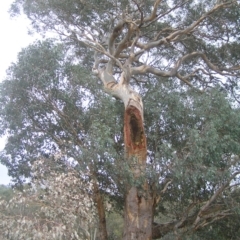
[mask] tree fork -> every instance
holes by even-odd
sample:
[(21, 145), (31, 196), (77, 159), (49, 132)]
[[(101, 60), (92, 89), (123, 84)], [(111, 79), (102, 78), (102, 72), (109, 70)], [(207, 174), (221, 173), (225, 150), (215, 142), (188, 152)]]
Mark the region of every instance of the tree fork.
[(125, 221), (124, 233), (123, 240), (148, 240), (152, 239), (152, 197), (149, 191), (147, 182), (145, 178), (146, 161), (147, 153), (146, 135), (145, 134), (143, 124), (143, 114), (142, 107), (135, 101), (130, 101), (131, 104), (125, 109), (124, 120), (124, 133), (125, 153), (125, 157), (129, 164), (134, 178), (136, 180), (140, 179), (144, 179), (143, 184), (139, 190), (136, 186), (128, 186), (126, 190), (125, 203), (125, 211), (124, 215)]

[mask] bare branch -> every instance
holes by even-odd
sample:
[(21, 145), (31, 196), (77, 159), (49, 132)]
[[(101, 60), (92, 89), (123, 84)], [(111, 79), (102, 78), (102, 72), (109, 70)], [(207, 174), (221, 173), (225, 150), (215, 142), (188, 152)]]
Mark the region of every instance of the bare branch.
[(178, 73), (177, 72), (176, 77), (188, 85), (188, 86), (193, 87), (193, 86), (188, 80), (187, 82), (187, 78), (185, 77), (184, 77)]
[(172, 182), (173, 180), (172, 179), (170, 180), (166, 183), (164, 187), (161, 191), (161, 194), (164, 194), (166, 191), (168, 187)]
[(141, 79), (137, 79), (136, 77), (132, 77), (132, 79), (133, 79), (138, 83), (146, 83), (148, 81)]
[(158, 76), (167, 77), (171, 77), (176, 76), (178, 70), (183, 62), (188, 59), (192, 57), (194, 57), (199, 55), (202, 53), (194, 52), (189, 54), (188, 54), (180, 58), (175, 64), (173, 68), (169, 71), (162, 71), (153, 67), (152, 67), (148, 65), (142, 65), (137, 67), (133, 67), (132, 69), (132, 73), (133, 75), (140, 74), (151, 73)]
[(161, 45), (166, 44), (170, 42), (176, 42), (179, 38), (181, 36), (185, 34), (187, 34), (193, 31), (197, 27), (208, 17), (215, 12), (221, 8), (223, 8), (229, 5), (231, 5), (235, 2), (230, 1), (220, 4), (219, 4), (214, 7), (209, 11), (203, 15), (197, 20), (191, 24), (191, 25), (186, 28), (182, 30), (178, 30), (172, 33), (168, 36), (159, 40), (154, 41), (146, 43), (147, 44), (142, 44), (141, 49), (138, 54), (139, 54), (150, 49)]
[[(97, 52), (101, 53), (106, 56), (108, 57), (115, 62), (116, 62), (117, 65), (122, 69), (123, 69), (123, 66), (121, 62), (116, 58), (105, 50), (103, 46), (102, 48), (102, 45), (97, 42), (92, 41), (91, 43), (85, 42), (83, 42), (85, 45), (91, 48)], [(100, 61), (101, 60), (97, 59), (97, 55), (95, 52), (94, 58), (95, 56), (95, 61), (93, 69), (95, 70), (97, 69), (96, 67)]]
[(153, 7), (153, 11), (152, 11), (151, 15), (143, 19), (143, 23), (144, 21), (145, 23), (151, 21), (157, 17), (157, 11), (158, 7), (162, 0), (156, 0)]
[[(188, 79), (193, 76), (197, 70), (201, 70), (202, 69), (198, 69), (194, 71), (194, 72), (190, 74), (185, 76), (185, 77), (179, 74), (178, 71), (181, 66), (185, 60), (195, 57), (200, 57), (205, 63), (209, 68), (211, 70), (221, 75), (234, 76), (236, 76), (236, 74), (232, 74), (231, 72), (233, 68), (236, 69), (240, 68), (240, 66), (235, 66), (232, 68), (222, 68), (222, 69), (210, 62), (210, 61), (204, 53), (198, 52), (192, 52), (192, 53), (185, 55), (178, 60), (175, 64), (173, 68), (172, 68), (168, 71), (163, 71), (153, 67), (149, 65), (143, 65), (136, 67), (132, 67), (131, 72), (132, 70), (132, 75), (142, 74), (151, 73), (157, 76), (166, 77), (177, 77), (182, 81), (186, 83), (187, 85), (192, 86)], [(205, 73), (207, 71), (203, 70), (204, 74)], [(209, 73), (206, 74), (209, 75)], [(225, 72), (222, 71), (224, 70)]]
[[(230, 209), (222, 211), (215, 213), (213, 213), (209, 214), (202, 218), (203, 221), (195, 228), (195, 230), (199, 229), (211, 224), (216, 221), (226, 217), (227, 216), (233, 215), (233, 214)], [(211, 220), (208, 219), (213, 219)]]
[(114, 52), (115, 48), (114, 50), (115, 47), (114, 44), (116, 39), (122, 32), (125, 22), (124, 20), (121, 20), (114, 28), (111, 35), (109, 39), (109, 53), (113, 55), (115, 51)]
[(115, 57), (118, 57), (119, 55), (123, 50), (123, 49), (127, 48), (130, 44), (131, 37), (135, 29), (134, 28), (132, 25), (134, 24), (132, 23), (128, 23), (128, 29), (127, 33), (120, 43), (119, 43), (117, 48), (114, 54)]
[(201, 219), (204, 212), (205, 211), (207, 210), (212, 202), (216, 200), (216, 199), (228, 186), (231, 181), (236, 175), (240, 174), (240, 172), (235, 172), (230, 179), (217, 190), (213, 195), (206, 203), (206, 204), (203, 205), (197, 215), (196, 219), (193, 224), (194, 228), (196, 229), (199, 227), (197, 226)]

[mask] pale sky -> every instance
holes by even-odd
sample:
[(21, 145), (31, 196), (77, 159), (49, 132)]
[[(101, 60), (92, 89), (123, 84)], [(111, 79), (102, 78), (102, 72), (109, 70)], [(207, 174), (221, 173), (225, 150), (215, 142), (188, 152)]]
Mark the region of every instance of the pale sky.
[[(1, 55), (0, 60), (0, 82), (5, 78), (6, 69), (10, 66), (11, 62), (15, 62), (17, 58), (17, 54), (21, 51), (21, 49), (27, 46), (35, 40), (34, 36), (28, 36), (28, 29), (30, 26), (30, 22), (24, 16), (11, 19), (8, 11), (12, 2), (15, 0), (0, 0), (0, 30), (1, 34), (0, 39), (0, 51)], [(0, 164), (0, 184), (6, 184), (10, 183), (10, 179), (8, 175), (7, 176), (7, 171), (6, 167)], [(0, 150), (2, 150), (4, 146), (5, 138), (0, 139)]]

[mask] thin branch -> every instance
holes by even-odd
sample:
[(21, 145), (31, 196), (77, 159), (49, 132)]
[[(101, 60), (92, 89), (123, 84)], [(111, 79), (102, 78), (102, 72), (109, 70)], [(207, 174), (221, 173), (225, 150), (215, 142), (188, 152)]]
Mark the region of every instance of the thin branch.
[(153, 11), (152, 11), (151, 15), (143, 19), (143, 23), (144, 21), (145, 23), (153, 20), (157, 17), (157, 11), (158, 7), (162, 0), (156, 0), (153, 7)]
[(178, 73), (177, 72), (176, 77), (188, 85), (188, 86), (193, 87), (193, 86), (188, 80), (187, 82), (187, 78), (185, 77), (184, 77)]
[(139, 29), (143, 24), (144, 17), (143, 16), (143, 12), (140, 7), (137, 1), (136, 0), (132, 0), (135, 4), (137, 6), (138, 10), (140, 13), (141, 17), (140, 22), (138, 26)]
[[(213, 214), (207, 215), (203, 218), (201, 219), (203, 220), (197, 227), (196, 226), (194, 230), (197, 230), (206, 226), (213, 223), (214, 222), (221, 219), (226, 217), (227, 216), (233, 215), (233, 214), (229, 209), (224, 211), (223, 211)], [(210, 222), (209, 219), (212, 219)]]
[(148, 24), (146, 25), (144, 25), (144, 27), (148, 27), (150, 25), (154, 22), (158, 20), (171, 12), (180, 7), (181, 7), (188, 2), (190, 1), (188, 0), (186, 1), (185, 1), (175, 6), (164, 13), (158, 16), (152, 21)]
[(138, 83), (146, 83), (148, 81), (141, 79), (137, 79), (136, 77), (132, 77), (132, 79), (133, 79)]
[(161, 195), (165, 193), (168, 187), (172, 182), (173, 180), (172, 179), (170, 180), (166, 183), (164, 187), (161, 191)]
[[(118, 66), (122, 69), (123, 69), (123, 66), (121, 62), (116, 58), (105, 50), (99, 43), (95, 42), (94, 43), (98, 46), (95, 46), (86, 42), (83, 42), (85, 45), (93, 49), (98, 52), (103, 54), (104, 55), (108, 57), (112, 60), (117, 63)], [(96, 55), (95, 56), (96, 58)]]

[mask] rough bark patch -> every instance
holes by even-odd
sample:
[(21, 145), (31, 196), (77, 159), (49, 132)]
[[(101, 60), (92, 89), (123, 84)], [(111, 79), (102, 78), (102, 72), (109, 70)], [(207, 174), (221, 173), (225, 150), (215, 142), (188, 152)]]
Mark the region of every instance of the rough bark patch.
[(125, 210), (125, 225), (126, 223), (123, 240), (148, 240), (152, 239), (152, 198), (149, 196), (139, 196), (139, 193), (136, 187), (132, 187), (129, 191), (126, 197)]
[(146, 152), (147, 154), (146, 147), (146, 138), (143, 125), (143, 121), (141, 112), (137, 108), (133, 106), (129, 106), (125, 111), (124, 120), (124, 128), (125, 148), (127, 153), (127, 157), (132, 157), (136, 156), (140, 162), (138, 162), (142, 164), (145, 163), (146, 159)]

